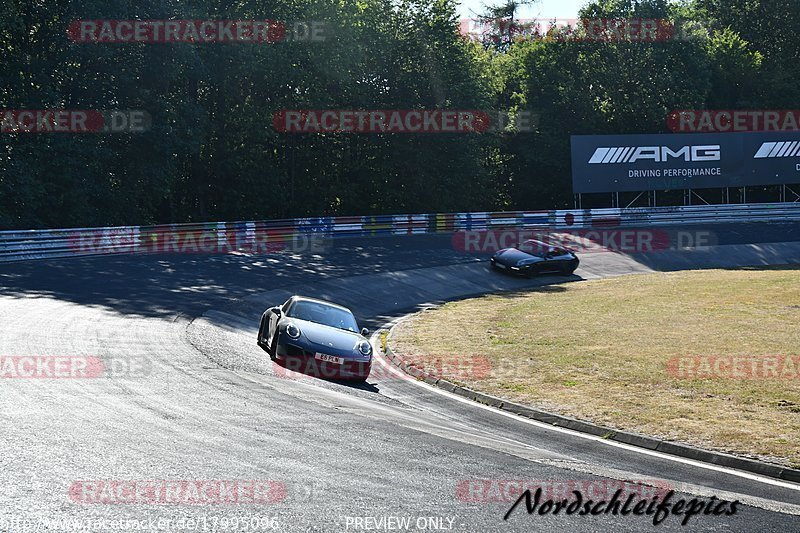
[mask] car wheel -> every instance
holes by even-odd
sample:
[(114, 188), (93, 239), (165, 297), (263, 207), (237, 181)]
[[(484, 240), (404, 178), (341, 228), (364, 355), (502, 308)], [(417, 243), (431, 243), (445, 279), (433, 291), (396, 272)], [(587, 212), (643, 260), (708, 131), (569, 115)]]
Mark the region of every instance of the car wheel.
[(278, 332), (276, 331), (273, 337), (269, 347), (267, 351), (272, 361), (277, 361), (277, 350)]
[(257, 339), (257, 343), (260, 347), (266, 351), (269, 351), (267, 346), (262, 340), (262, 338), (264, 330), (265, 323), (264, 322), (264, 317), (263, 315), (260, 322), (260, 326), (258, 332)]

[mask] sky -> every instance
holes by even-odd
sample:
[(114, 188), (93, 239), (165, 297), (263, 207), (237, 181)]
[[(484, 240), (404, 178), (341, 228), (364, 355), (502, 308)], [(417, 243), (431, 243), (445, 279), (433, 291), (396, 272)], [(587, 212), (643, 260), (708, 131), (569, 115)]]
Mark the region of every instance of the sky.
[[(524, 6), (520, 11), (518, 16), (521, 18), (560, 18), (573, 19), (577, 18), (578, 10), (590, 0), (539, 0), (534, 6)], [(473, 12), (481, 13), (483, 4), (498, 5), (503, 4), (502, 0), (462, 0), (459, 10), (459, 18), (474, 18)]]

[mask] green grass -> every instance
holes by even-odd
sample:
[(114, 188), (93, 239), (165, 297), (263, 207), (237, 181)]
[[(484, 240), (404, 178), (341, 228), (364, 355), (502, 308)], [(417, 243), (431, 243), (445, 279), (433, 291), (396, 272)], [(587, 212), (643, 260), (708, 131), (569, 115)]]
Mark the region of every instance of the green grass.
[(484, 392), (609, 426), (800, 467), (800, 379), (752, 378), (681, 379), (667, 372), (667, 360), (690, 356), (800, 356), (800, 270), (796, 267), (705, 271), (630, 276), (550, 287), (522, 294), (496, 295), (453, 303), (422, 313), (394, 329), (391, 348), (411, 359), (438, 358), (455, 362), (477, 357), (489, 358), (492, 370), (489, 374), (444, 376)]

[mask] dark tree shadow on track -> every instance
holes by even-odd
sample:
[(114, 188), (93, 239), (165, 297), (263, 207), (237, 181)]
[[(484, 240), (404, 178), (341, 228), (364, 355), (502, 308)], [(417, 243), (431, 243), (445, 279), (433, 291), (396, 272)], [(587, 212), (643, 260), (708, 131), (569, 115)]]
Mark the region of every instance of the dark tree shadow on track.
[[(489, 256), (484, 253), (468, 253), (455, 246), (452, 233), (428, 235), (365, 237), (332, 239), (325, 251), (296, 253), (289, 251), (258, 255), (232, 254), (209, 255), (193, 254), (109, 256), (21, 262), (0, 264), (0, 294), (20, 297), (41, 296), (89, 306), (100, 306), (119, 313), (146, 316), (200, 315), (207, 310), (220, 308), (238, 299), (270, 290), (353, 276), (484, 261)], [(751, 223), (708, 226), (681, 226), (680, 231), (712, 231), (717, 244), (765, 243), (789, 242), (800, 239), (800, 223)], [(638, 263), (660, 270), (680, 269), (682, 263), (676, 260), (672, 268), (661, 253), (629, 255)], [(548, 283), (555, 283), (558, 277), (546, 277)], [(574, 276), (563, 281), (581, 279)]]
[(15, 296), (38, 296), (63, 300), (90, 306), (101, 306), (120, 313), (145, 316), (170, 316), (180, 313), (197, 316), (209, 309), (218, 308), (235, 299), (277, 288), (362, 274), (369, 274), (469, 262), (478, 260), (451, 249), (448, 235), (431, 235), (403, 238), (335, 239), (330, 249), (322, 253), (301, 253), (283, 252), (258, 255), (230, 254), (202, 254), (116, 255), (0, 264), (0, 294)]

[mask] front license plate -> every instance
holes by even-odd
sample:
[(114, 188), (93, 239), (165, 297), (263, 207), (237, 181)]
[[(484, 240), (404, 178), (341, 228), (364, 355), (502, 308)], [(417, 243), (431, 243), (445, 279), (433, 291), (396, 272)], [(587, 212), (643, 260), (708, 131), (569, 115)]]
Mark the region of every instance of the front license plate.
[(321, 361), (326, 362), (337, 364), (343, 364), (343, 358), (321, 353), (316, 353), (315, 356), (316, 359)]
[(496, 263), (495, 264), (496, 266), (501, 269), (506, 269), (506, 266), (502, 264)]

